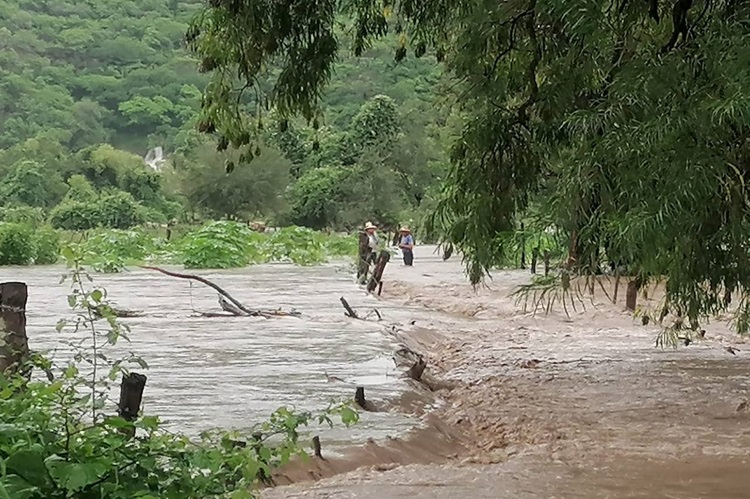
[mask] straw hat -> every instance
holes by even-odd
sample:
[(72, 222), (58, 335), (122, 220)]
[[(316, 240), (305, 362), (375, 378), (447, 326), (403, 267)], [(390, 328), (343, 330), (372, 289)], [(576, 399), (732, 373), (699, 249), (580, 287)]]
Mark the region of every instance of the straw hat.
[(407, 232), (407, 233), (411, 232), (409, 228), (407, 226), (403, 226), (400, 228), (400, 232)]
[(377, 227), (369, 221), (365, 223), (364, 228), (366, 230), (372, 229), (376, 229)]

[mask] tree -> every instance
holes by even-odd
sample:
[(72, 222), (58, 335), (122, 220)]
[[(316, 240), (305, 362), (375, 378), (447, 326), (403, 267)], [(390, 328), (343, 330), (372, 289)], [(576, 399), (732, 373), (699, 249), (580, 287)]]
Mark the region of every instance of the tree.
[(289, 179), (290, 162), (282, 156), (278, 150), (268, 147), (256, 151), (253, 158), (249, 160), (237, 151), (231, 149), (222, 153), (217, 153), (215, 144), (205, 143), (184, 161), (185, 165), (181, 173), (182, 190), (192, 208), (218, 217), (237, 218), (244, 216), (269, 215), (283, 207), (283, 194)]
[(696, 327), (698, 319), (729, 307), (733, 293), (742, 295), (737, 324), (739, 331), (750, 330), (750, 304), (743, 292), (750, 287), (749, 198), (746, 186), (750, 175), (750, 74), (747, 70), (746, 42), (750, 5), (734, 0), (567, 1), (479, 2), (464, 0), (437, 2), (353, 0), (340, 12), (334, 0), (327, 0), (307, 9), (283, 11), (245, 1), (212, 3), (188, 33), (192, 48), (212, 72), (212, 84), (207, 90), (203, 118), (223, 135), (241, 136), (248, 121), (237, 116), (233, 79), (238, 73), (243, 87), (254, 85), (262, 67), (275, 62), (279, 68), (268, 103), (284, 115), (298, 113), (311, 120), (320, 114), (317, 104), (330, 76), (339, 45), (334, 27), (337, 13), (351, 16), (354, 54), (362, 54), (372, 39), (398, 30), (401, 41), (393, 57), (403, 61), (411, 48), (417, 57), (431, 49), (455, 80), (456, 99), (466, 119), (451, 154), (452, 163), (434, 223), (464, 254), (472, 282), (479, 282), (502, 258), (501, 237), (511, 231), (535, 194), (544, 189), (551, 197), (545, 206), (546, 216), (569, 238), (571, 252), (567, 272), (592, 272), (605, 249), (643, 279), (666, 278), (668, 303)]
[(8, 175), (0, 181), (0, 204), (11, 203), (24, 204), (30, 206), (45, 208), (51, 207), (58, 203), (66, 193), (67, 188), (60, 175), (56, 172), (49, 172), (39, 163), (28, 160), (22, 160), (12, 166)]

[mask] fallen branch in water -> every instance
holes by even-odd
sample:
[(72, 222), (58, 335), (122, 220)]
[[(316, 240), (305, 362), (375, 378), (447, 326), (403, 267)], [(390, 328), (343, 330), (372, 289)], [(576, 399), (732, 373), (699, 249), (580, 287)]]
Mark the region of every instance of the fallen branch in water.
[(362, 320), (367, 320), (373, 313), (378, 316), (378, 321), (382, 321), (382, 316), (377, 309), (373, 309), (363, 318), (359, 316), (344, 297), (340, 297), (340, 300), (343, 306), (346, 311), (345, 316), (355, 319)]
[(214, 283), (205, 278), (195, 275), (178, 273), (165, 270), (158, 267), (150, 266), (139, 266), (142, 268), (159, 272), (171, 277), (198, 281), (212, 288), (234, 305), (236, 309), (228, 307), (225, 308), (224, 302), (220, 298), (220, 303), (225, 311), (229, 312), (233, 315), (238, 316), (244, 315), (268, 318), (273, 317), (290, 316), (299, 317), (299, 313), (294, 311), (290, 312), (279, 310), (274, 311), (266, 310), (253, 310), (246, 307), (223, 289)]

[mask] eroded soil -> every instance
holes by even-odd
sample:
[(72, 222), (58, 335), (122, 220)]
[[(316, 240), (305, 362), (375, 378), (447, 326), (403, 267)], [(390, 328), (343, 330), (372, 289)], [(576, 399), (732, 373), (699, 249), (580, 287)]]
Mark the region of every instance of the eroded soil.
[[(263, 497), (358, 498), (428, 497), (433, 498), (655, 498), (750, 497), (750, 422), (747, 344), (719, 322), (706, 327), (705, 339), (672, 350), (654, 347), (658, 326), (646, 326), (624, 310), (624, 290), (616, 303), (612, 304), (612, 282), (602, 282), (608, 296), (602, 291), (575, 305), (567, 301), (568, 316), (559, 304), (548, 314), (525, 311), (508, 295), (529, 276), (521, 272), (498, 273), (488, 287), (474, 290), (465, 281), (458, 261), (442, 262), (438, 257), (418, 254), (414, 268), (389, 266), (383, 299), (402, 304), (418, 304), (435, 312), (389, 330), (403, 343), (428, 357), (427, 381), (435, 391), (415, 384), (413, 392), (394, 405), (424, 415), (426, 428), (416, 430), (405, 440), (391, 439), (351, 450), (343, 460), (317, 461), (285, 470), (278, 483), (328, 478), (265, 490)], [(641, 307), (657, 306), (658, 291), (640, 298)]]

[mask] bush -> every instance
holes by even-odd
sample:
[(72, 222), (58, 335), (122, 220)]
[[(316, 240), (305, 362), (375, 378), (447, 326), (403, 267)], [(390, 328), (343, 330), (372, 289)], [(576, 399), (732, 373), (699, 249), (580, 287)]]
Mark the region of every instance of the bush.
[(186, 268), (229, 268), (244, 267), (252, 261), (251, 240), (260, 238), (260, 235), (252, 232), (245, 226), (235, 222), (223, 221), (209, 222), (200, 228), (185, 235), (179, 244), (179, 249), (183, 263)]
[(104, 227), (123, 229), (127, 229), (141, 224), (145, 222), (145, 217), (143, 211), (143, 207), (135, 200), (131, 194), (121, 191), (113, 190), (101, 196), (97, 203), (99, 207), (100, 219), (100, 225)]
[(21, 224), (13, 223), (0, 223), (0, 265), (27, 265), (33, 262), (36, 256), (36, 245), (34, 239), (34, 231), (29, 227)]
[(144, 261), (156, 251), (157, 245), (152, 237), (139, 229), (128, 230), (112, 229), (103, 229), (98, 231), (77, 246), (85, 262), (90, 265), (98, 272), (112, 273), (122, 271), (126, 265)]
[(41, 208), (22, 205), (18, 205), (16, 206), (0, 207), (0, 222), (5, 222), (20, 223), (26, 225), (36, 226), (40, 225), (44, 222), (45, 218), (44, 210)]
[(56, 263), (59, 258), (60, 252), (60, 238), (59, 233), (50, 226), (46, 225), (38, 228), (35, 233), (36, 252), (35, 263), (43, 265)]
[(98, 206), (95, 201), (89, 201), (65, 200), (51, 211), (50, 222), (53, 227), (65, 230), (77, 231), (90, 229), (98, 226), (101, 220)]
[(72, 199), (65, 200), (52, 211), (50, 221), (54, 227), (66, 230), (87, 230), (99, 227), (105, 227), (123, 229), (127, 229), (145, 222), (144, 208), (134, 200), (130, 194), (120, 191), (110, 191), (90, 201), (80, 201)]

